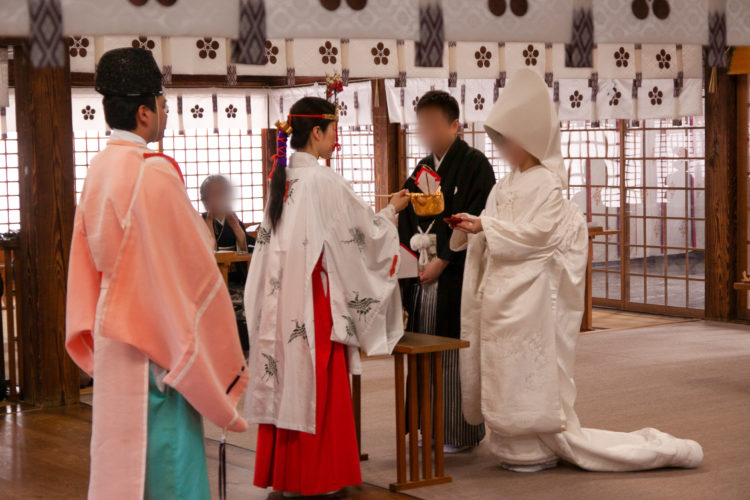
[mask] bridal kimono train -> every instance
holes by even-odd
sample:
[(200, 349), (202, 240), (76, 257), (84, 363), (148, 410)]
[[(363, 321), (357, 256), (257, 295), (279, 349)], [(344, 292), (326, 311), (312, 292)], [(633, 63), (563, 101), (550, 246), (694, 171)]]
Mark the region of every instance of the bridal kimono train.
[[(628, 433), (582, 428), (573, 408), (576, 392), (573, 376), (574, 352), (583, 310), (584, 277), (588, 250), (586, 221), (578, 208), (563, 195), (568, 179), (561, 154), (559, 123), (545, 83), (534, 71), (522, 70), (514, 75), (490, 114), (484, 128), (495, 144), (510, 138), (541, 162), (526, 171), (515, 170), (494, 187), (481, 218), (483, 231), (469, 236), (462, 304), (462, 338), (471, 342), (470, 348), (461, 351), (460, 363), (464, 413), (469, 423), (485, 422), (490, 431), (490, 449), (502, 462), (511, 466), (551, 466), (560, 458), (592, 471), (624, 471), (669, 467), (698, 467), (703, 455), (700, 444), (648, 428)], [(451, 243), (455, 250), (467, 245), (467, 234), (454, 231)]]
[(349, 383), (349, 372), (360, 373), (359, 348), (369, 355), (389, 354), (403, 333), (402, 307), (397, 281), (399, 245), (394, 208), (390, 205), (376, 215), (342, 177), (307, 153), (297, 152), (291, 156), (287, 174), (287, 190), (281, 219), (273, 232), (267, 215), (260, 228), (246, 286), (245, 305), (250, 338), (250, 383), (246, 399), (246, 416), (250, 422), (260, 423), (255, 466), (254, 485), (307, 495), (320, 494), (361, 483), (361, 478)]

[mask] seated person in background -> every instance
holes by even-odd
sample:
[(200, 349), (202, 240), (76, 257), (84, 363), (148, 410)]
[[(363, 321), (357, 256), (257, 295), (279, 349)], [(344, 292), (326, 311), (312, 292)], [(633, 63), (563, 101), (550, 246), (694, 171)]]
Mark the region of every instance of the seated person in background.
[[(209, 175), (202, 183), (200, 187), (200, 198), (206, 210), (202, 215), (214, 237), (214, 250), (227, 250), (241, 252), (247, 252), (255, 243), (253, 239), (245, 233), (244, 225), (231, 208), (232, 202), (232, 188), (228, 179), (221, 175)], [(247, 329), (244, 312), (244, 302), (243, 297), (247, 272), (247, 265), (243, 262), (238, 262), (233, 264), (228, 276), (228, 288), (231, 295), (243, 352), (247, 355), (249, 348)]]
[(229, 180), (221, 175), (210, 175), (202, 183), (200, 189), (200, 198), (206, 210), (202, 215), (214, 235), (216, 250), (235, 250), (239, 252), (248, 252), (248, 239), (243, 224), (231, 208), (232, 190)]

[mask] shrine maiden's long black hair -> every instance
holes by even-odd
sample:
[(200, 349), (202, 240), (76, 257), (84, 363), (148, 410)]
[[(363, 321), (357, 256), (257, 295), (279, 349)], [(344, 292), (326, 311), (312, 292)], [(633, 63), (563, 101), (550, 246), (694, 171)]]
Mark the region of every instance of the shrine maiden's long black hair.
[[(291, 147), (296, 150), (304, 148), (308, 143), (311, 131), (318, 125), (325, 132), (332, 121), (321, 117), (295, 116), (296, 115), (314, 115), (335, 114), (335, 105), (319, 97), (304, 97), (295, 103), (290, 110), (289, 124), (292, 128), (290, 143)], [(282, 214), (285, 199), (287, 178), (286, 169), (279, 163), (275, 169), (270, 182), (270, 192), (268, 206), (268, 214), (273, 231), (275, 230)]]

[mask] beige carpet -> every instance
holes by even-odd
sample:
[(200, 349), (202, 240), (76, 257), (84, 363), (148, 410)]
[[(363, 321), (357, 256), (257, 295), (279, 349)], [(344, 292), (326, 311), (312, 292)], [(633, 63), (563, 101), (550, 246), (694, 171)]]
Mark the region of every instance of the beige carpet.
[[(750, 326), (695, 321), (676, 323), (580, 337), (577, 354), (578, 413), (583, 426), (625, 431), (651, 426), (682, 437), (695, 439), (703, 445), (706, 457), (701, 468), (687, 471), (675, 469), (633, 473), (594, 473), (567, 466), (531, 475), (517, 474), (501, 470), (484, 447), (470, 453), (446, 457), (446, 471), (454, 477), (451, 484), (411, 490), (407, 493), (426, 499), (676, 499), (750, 499)], [(363, 481), (385, 487), (395, 479), (395, 445), (393, 371), (391, 359), (377, 359), (364, 362), (363, 391), (363, 445), (371, 460), (362, 463)], [(269, 492), (247, 486), (254, 456), (255, 429), (241, 435), (229, 434), (229, 467), (230, 498), (258, 499), (267, 498)], [(208, 444), (209, 469), (215, 468), (215, 447)], [(207, 423), (207, 438), (218, 439), (220, 431)]]
[[(698, 441), (704, 446), (706, 458), (701, 468), (688, 471), (675, 469), (633, 473), (591, 473), (569, 466), (529, 475), (501, 471), (484, 447), (472, 453), (446, 457), (446, 470), (453, 475), (454, 483), (408, 491), (413, 495), (427, 499), (553, 499), (750, 499), (750, 327), (702, 322), (690, 322), (615, 332), (605, 335), (583, 335), (579, 338), (577, 371), (578, 401), (576, 407), (583, 426), (628, 431), (648, 426)], [(371, 458), (362, 465), (364, 480), (384, 487), (394, 479), (395, 461), (394, 411), (391, 364), (387, 359), (368, 362), (363, 383), (364, 449)]]

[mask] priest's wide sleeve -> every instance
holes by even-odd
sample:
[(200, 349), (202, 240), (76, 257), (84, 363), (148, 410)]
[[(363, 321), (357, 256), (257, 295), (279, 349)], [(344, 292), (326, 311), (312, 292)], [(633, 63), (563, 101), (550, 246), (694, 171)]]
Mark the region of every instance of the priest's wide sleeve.
[[(207, 243), (208, 230), (188, 199), (183, 185), (172, 166), (161, 160), (145, 161), (124, 225), (125, 232), (118, 259), (108, 289), (101, 329), (102, 335), (134, 346), (156, 363), (169, 371), (163, 382), (175, 388), (203, 415), (216, 425), (236, 431), (246, 430), (247, 425), (234, 408), (248, 381), (248, 375), (241, 349), (232, 304), (226, 287)], [(165, 242), (179, 242), (179, 246), (165, 246)]]
[(83, 213), (79, 209), (75, 216), (68, 274), (66, 312), (66, 349), (73, 360), (80, 368), (93, 377), (94, 363), (93, 355), (94, 351), (93, 333), (100, 290), (100, 275), (96, 268), (88, 244)]

